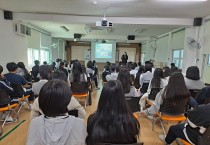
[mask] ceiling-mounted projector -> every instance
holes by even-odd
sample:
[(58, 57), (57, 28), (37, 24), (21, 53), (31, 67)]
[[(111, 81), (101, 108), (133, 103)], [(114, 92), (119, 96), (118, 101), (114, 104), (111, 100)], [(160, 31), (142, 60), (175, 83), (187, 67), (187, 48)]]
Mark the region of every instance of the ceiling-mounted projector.
[(113, 25), (113, 23), (106, 20), (105, 16), (101, 21), (97, 21), (96, 24), (96, 26), (101, 27), (112, 27)]

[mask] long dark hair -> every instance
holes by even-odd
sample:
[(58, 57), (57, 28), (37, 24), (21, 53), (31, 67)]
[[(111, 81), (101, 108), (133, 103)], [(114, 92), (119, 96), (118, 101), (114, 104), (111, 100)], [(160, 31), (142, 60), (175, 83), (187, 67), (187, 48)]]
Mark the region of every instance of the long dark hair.
[(75, 61), (73, 65), (72, 73), (73, 75), (73, 82), (80, 82), (80, 77), (82, 73), (83, 75), (82, 68), (82, 67), (79, 61)]
[(171, 75), (169, 79), (168, 85), (166, 86), (165, 90), (162, 95), (163, 98), (165, 103), (168, 105), (173, 105), (173, 106), (177, 104), (177, 103), (182, 101), (182, 100), (190, 97), (190, 93), (186, 86), (183, 75), (181, 75), (183, 74), (179, 72), (175, 72), (172, 74)]
[(160, 88), (161, 82), (161, 78), (165, 78), (163, 76), (163, 70), (160, 68), (156, 68), (154, 72), (153, 77), (151, 81), (151, 88)]
[(87, 129), (88, 133), (87, 141), (86, 139), (88, 145), (94, 145), (98, 143), (110, 143), (119, 144), (136, 143), (138, 135), (139, 135), (140, 125), (138, 121), (133, 115), (127, 105), (125, 99), (123, 88), (120, 82), (116, 80), (117, 81), (110, 81), (105, 84), (102, 90), (99, 101), (97, 110), (88, 120), (88, 125)]
[(118, 79), (120, 81), (123, 87), (124, 93), (129, 93), (130, 92), (130, 88), (132, 84), (130, 73), (128, 69), (129, 68), (123, 67), (122, 67), (119, 72), (117, 80)]

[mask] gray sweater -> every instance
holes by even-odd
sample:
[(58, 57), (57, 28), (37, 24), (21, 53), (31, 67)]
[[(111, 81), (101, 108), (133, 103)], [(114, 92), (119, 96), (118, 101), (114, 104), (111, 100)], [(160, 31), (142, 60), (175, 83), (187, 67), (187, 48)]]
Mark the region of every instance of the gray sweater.
[(40, 116), (35, 118), (31, 121), (28, 133), (28, 136), (26, 145), (86, 145), (85, 140), (87, 135), (86, 128), (82, 119), (76, 118), (72, 116), (61, 116), (53, 118), (48, 118), (43, 115)]

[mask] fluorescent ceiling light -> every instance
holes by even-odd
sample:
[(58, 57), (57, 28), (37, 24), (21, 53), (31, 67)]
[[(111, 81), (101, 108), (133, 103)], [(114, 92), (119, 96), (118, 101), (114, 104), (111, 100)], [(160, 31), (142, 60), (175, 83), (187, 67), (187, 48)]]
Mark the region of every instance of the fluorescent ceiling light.
[(156, 0), (159, 1), (172, 2), (199, 2), (208, 1), (206, 0)]

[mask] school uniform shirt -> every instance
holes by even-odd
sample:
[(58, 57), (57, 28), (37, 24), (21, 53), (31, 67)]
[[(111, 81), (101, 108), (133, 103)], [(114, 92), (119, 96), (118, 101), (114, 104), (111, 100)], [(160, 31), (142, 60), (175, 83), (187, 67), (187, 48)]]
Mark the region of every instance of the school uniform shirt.
[(102, 74), (102, 78), (103, 82), (107, 82), (106, 77), (106, 76), (111, 74), (110, 71), (106, 71), (106, 69)]
[[(75, 99), (72, 95), (71, 100), (68, 106), (67, 107), (69, 111), (74, 110), (78, 110), (78, 117), (84, 119), (86, 115), (86, 111), (84, 109), (76, 99)], [(31, 120), (35, 118), (41, 116), (39, 115), (43, 115), (43, 113), (39, 107), (39, 104), (38, 99), (37, 97), (34, 101), (34, 103), (33, 103), (31, 112), (30, 117)]]
[(117, 80), (118, 74), (119, 73), (114, 72), (112, 73), (111, 74), (106, 76), (106, 80), (108, 81), (113, 80)]
[(73, 116), (67, 115), (62, 116), (52, 117), (47, 117), (43, 115), (33, 119), (30, 124), (28, 134), (26, 145), (86, 145), (85, 138), (86, 140), (87, 133), (86, 128), (84, 124), (84, 120)]
[(125, 97), (139, 97), (140, 95), (140, 93), (139, 95), (135, 87), (133, 86), (131, 86), (130, 91), (130, 92), (125, 94)]
[(184, 76), (186, 87), (187, 85), (187, 88), (191, 90), (192, 89), (199, 89), (200, 90), (205, 87), (205, 85), (202, 79), (196, 80), (192, 80), (185, 77)]
[(13, 89), (10, 85), (10, 82), (7, 81), (6, 78), (0, 78), (0, 89), (2, 89), (6, 91), (9, 96), (13, 91)]
[(35, 95), (39, 95), (41, 89), (44, 84), (48, 82), (48, 80), (44, 79), (43, 79), (38, 82), (32, 84), (32, 91), (33, 91)]
[(130, 73), (131, 76), (132, 74), (135, 78), (138, 71), (134, 69), (135, 70), (131, 70)]
[(15, 84), (26, 85), (28, 82), (24, 79), (25, 78), (20, 75), (13, 73), (7, 73), (9, 74), (5, 74), (6, 79), (12, 84)]
[[(164, 78), (165, 79), (161, 78), (160, 87), (161, 88), (165, 88), (163, 87), (167, 86), (168, 82), (168, 80)], [(148, 88), (147, 93), (150, 94), (151, 90), (153, 87), (151, 85), (152, 78), (149, 83), (149, 84)]]
[(146, 72), (141, 74), (140, 77), (140, 84), (142, 87), (143, 83), (149, 83), (152, 78), (153, 78), (153, 74), (149, 71)]

